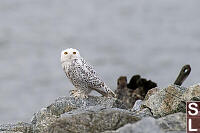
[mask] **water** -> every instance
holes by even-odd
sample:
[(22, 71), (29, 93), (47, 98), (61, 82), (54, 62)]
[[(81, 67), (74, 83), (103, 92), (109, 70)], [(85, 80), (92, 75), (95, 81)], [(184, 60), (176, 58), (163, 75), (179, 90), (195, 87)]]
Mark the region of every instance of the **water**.
[(5, 123), (21, 121), (30, 122), (33, 113), (48, 105), (59, 96), (69, 95), (68, 91), (74, 88), (66, 78), (60, 63), (60, 53), (62, 49), (71, 47), (79, 49), (81, 54), (90, 64), (94, 65), (96, 70), (113, 90), (116, 88), (116, 81), (119, 76), (125, 75), (129, 78), (135, 74), (139, 74), (158, 83), (158, 86), (163, 87), (173, 83), (181, 68), (185, 64), (190, 64), (192, 68), (191, 74), (184, 83), (185, 87), (199, 82), (199, 78), (200, 72), (199, 68), (200, 46), (200, 7), (200, 0), (189, 1), (183, 0), (155, 0), (147, 1), (128, 0), (124, 1), (118, 0), (84, 0), (71, 1), (61, 0), (57, 1), (53, 0), (1, 0), (0, 3), (0, 98), (0, 123)]

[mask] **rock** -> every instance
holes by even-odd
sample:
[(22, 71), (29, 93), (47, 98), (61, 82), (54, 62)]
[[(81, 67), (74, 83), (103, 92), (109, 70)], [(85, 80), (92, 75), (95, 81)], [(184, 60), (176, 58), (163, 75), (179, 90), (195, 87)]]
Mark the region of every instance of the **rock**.
[(145, 100), (149, 99), (149, 97), (158, 91), (159, 91), (159, 88), (155, 87), (157, 88), (153, 88), (149, 90), (145, 97)]
[(133, 113), (126, 110), (114, 108), (102, 108), (100, 105), (98, 108), (94, 107), (92, 107), (85, 109), (79, 109), (75, 111), (66, 113), (62, 115), (62, 117), (58, 119), (53, 123), (49, 126), (48, 126), (46, 131), (44, 130), (40, 130), (40, 131), (52, 133), (58, 132), (61, 133), (81, 132), (82, 133), (97, 133), (102, 132), (108, 130), (115, 130), (124, 125), (128, 123), (132, 123), (137, 121), (141, 119), (133, 114)]
[(161, 128), (166, 132), (169, 132), (174, 131), (179, 132), (180, 130), (180, 132), (184, 131), (185, 133), (186, 129), (186, 114), (181, 112), (173, 114), (172, 114), (165, 117), (160, 118), (156, 120), (160, 127)]
[(127, 83), (127, 78), (126, 76), (122, 76), (118, 78), (117, 85), (117, 90), (114, 92), (117, 94), (117, 98), (121, 100), (128, 108), (132, 108), (136, 100), (143, 100), (149, 89), (150, 90), (152, 88), (157, 86), (156, 83), (153, 82), (140, 77), (139, 75), (134, 75), (136, 76), (133, 76), (128, 84)]
[[(86, 109), (89, 107), (93, 107), (94, 109), (98, 108), (96, 107), (97, 105), (100, 106), (102, 108), (113, 108), (126, 109), (126, 106), (123, 105), (123, 103), (116, 99), (110, 98), (93, 96), (89, 96), (88, 98), (81, 99), (81, 98), (65, 97), (61, 97), (56, 100), (56, 101), (46, 108), (41, 109), (40, 111), (36, 113), (32, 119), (33, 129), (35, 132), (39, 132), (44, 131), (46, 132), (50, 125), (54, 124), (61, 116), (63, 114), (68, 112), (72, 113), (71, 112), (77, 109)], [(81, 115), (80, 113), (79, 115)]]
[(31, 133), (32, 131), (32, 125), (27, 123), (21, 122), (20, 122), (16, 124), (6, 124), (0, 125), (0, 131), (2, 131), (2, 133), (5, 132), (3, 133), (8, 132), (6, 133), (19, 132), (17, 133), (21, 132), (26, 133)]
[(158, 133), (163, 133), (165, 132), (161, 130), (163, 129), (160, 129), (159, 125), (156, 124), (156, 120), (154, 118), (150, 117), (145, 117), (147, 118), (144, 118), (140, 121), (137, 122), (133, 124), (128, 124), (120, 128), (116, 131), (108, 131), (104, 133), (151, 133), (149, 132)]
[(93, 96), (88, 96), (90, 97), (84, 99), (69, 97), (61, 97), (59, 98), (53, 103), (49, 106), (45, 108), (42, 108), (41, 110), (34, 114), (34, 115), (31, 121), (31, 124), (20, 122), (22, 123), (14, 124), (8, 124), (0, 125), (0, 131), (9, 132), (20, 132), (29, 133), (36, 132), (40, 132), (45, 131), (42, 129), (45, 129), (50, 125), (60, 118), (61, 118), (61, 115), (67, 112), (73, 111), (77, 109), (82, 109), (90, 107), (97, 108), (96, 106), (100, 106), (103, 108), (110, 108), (127, 109), (127, 107), (120, 101), (116, 99), (112, 98), (101, 97)]
[(187, 88), (175, 85), (171, 85), (166, 88), (162, 89), (155, 88), (149, 91), (146, 96), (145, 98), (143, 107), (147, 107), (150, 108), (152, 113), (153, 113), (154, 117), (160, 117), (164, 116), (178, 112), (184, 112), (186, 111), (185, 106), (186, 108), (186, 101), (190, 101), (196, 99), (196, 100), (200, 100), (200, 85), (198, 84)]
[(56, 101), (47, 107), (42, 109), (38, 112), (34, 114), (34, 116), (32, 120), (32, 124), (35, 124), (38, 120), (42, 119), (47, 116), (50, 115), (60, 116), (62, 114), (66, 112), (68, 112), (82, 107), (93, 106), (100, 105), (106, 107), (121, 108), (126, 109), (126, 107), (123, 103), (116, 99), (110, 98), (101, 97), (89, 96), (89, 97), (85, 99), (77, 98), (78, 99), (71, 97), (59, 97), (59, 98), (55, 100)]
[(147, 133), (151, 132), (156, 133), (184, 133), (186, 130), (186, 118), (184, 113), (177, 113), (172, 115), (171, 115), (161, 118), (157, 119), (150, 117), (146, 117), (141, 120), (137, 122), (132, 124), (128, 124), (122, 127), (115, 131), (106, 131), (103, 133)]
[(141, 100), (137, 100), (134, 105), (132, 109), (132, 111), (140, 111), (141, 109), (141, 105), (142, 107), (143, 101)]
[(0, 130), (0, 133), (22, 133), (24, 132), (19, 132), (7, 131), (3, 131), (1, 132)]
[(138, 117), (142, 119), (142, 118), (147, 117), (153, 117), (153, 116), (149, 108), (145, 108), (141, 110), (134, 113), (138, 116)]
[(200, 101), (200, 83), (189, 87), (186, 89), (185, 90), (185, 91), (182, 96), (181, 98), (185, 100), (186, 101), (192, 101), (190, 100), (196, 101)]

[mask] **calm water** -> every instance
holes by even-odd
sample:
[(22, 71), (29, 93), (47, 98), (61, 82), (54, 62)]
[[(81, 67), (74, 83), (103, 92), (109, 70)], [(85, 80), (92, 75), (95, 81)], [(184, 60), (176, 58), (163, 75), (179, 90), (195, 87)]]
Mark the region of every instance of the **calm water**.
[(60, 63), (60, 53), (62, 49), (71, 47), (79, 49), (81, 54), (90, 64), (94, 65), (96, 70), (106, 82), (113, 90), (116, 88), (116, 80), (121, 75), (125, 75), (129, 78), (135, 74), (139, 74), (158, 83), (162, 87), (172, 84), (183, 64), (191, 64), (192, 68), (192, 73), (184, 83), (185, 87), (199, 82), (200, 69), (200, 64), (199, 60), (200, 54), (200, 0), (187, 1), (189, 0), (155, 0), (147, 1), (128, 0), (124, 1), (118, 0), (84, 0), (71, 1), (61, 0), (57, 1), (53, 0), (1, 0), (0, 3), (0, 100), (0, 123), (23, 121), (29, 122), (34, 112), (38, 111), (42, 107), (49, 105), (55, 99), (59, 96), (69, 95), (68, 91), (74, 88), (66, 78)]

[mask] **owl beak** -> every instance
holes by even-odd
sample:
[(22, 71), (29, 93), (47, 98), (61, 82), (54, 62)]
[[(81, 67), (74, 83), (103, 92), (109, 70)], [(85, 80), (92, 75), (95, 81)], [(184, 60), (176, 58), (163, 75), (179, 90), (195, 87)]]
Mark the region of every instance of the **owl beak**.
[(70, 55), (70, 59), (72, 59), (72, 55)]

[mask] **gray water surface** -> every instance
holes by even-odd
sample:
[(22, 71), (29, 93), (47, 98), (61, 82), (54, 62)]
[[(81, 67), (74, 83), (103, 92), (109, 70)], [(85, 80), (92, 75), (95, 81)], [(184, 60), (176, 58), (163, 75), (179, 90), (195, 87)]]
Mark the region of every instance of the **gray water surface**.
[(192, 68), (191, 74), (184, 83), (185, 87), (199, 82), (200, 68), (199, 58), (200, 54), (200, 0), (150, 0), (84, 0), (21, 0), (1, 0), (0, 3), (0, 99), (0, 124), (5, 123), (21, 121), (25, 121), (29, 122), (34, 112), (48, 105), (55, 99), (60, 96), (69, 96), (68, 91), (74, 88), (67, 79), (61, 67), (60, 60), (60, 54), (61, 50), (71, 47), (79, 49), (81, 54), (88, 62), (94, 66), (97, 71), (108, 85), (114, 90), (116, 87), (116, 81), (119, 76), (125, 75), (130, 79), (132, 75), (139, 74), (158, 83), (158, 86), (163, 87), (173, 83), (181, 68), (185, 64), (190, 64)]

